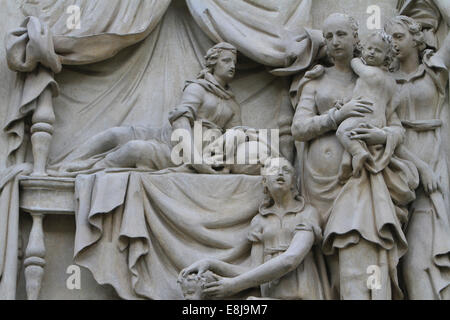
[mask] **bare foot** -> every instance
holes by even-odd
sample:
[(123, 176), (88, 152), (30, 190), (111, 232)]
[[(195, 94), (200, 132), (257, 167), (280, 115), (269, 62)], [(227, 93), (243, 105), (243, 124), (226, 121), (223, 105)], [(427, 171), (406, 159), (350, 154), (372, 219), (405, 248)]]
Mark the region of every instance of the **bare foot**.
[(366, 161), (370, 158), (370, 154), (366, 152), (361, 152), (363, 153), (358, 153), (354, 155), (353, 155), (352, 159), (353, 175), (357, 179), (360, 175)]

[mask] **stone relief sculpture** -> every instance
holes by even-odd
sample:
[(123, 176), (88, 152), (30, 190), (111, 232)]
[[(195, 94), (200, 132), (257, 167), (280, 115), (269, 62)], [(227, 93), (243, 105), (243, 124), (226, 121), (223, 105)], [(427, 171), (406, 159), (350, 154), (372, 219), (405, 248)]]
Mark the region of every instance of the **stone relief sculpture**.
[(404, 274), (408, 293), (412, 299), (432, 299), (441, 298), (448, 293), (449, 273), (448, 254), (450, 250), (450, 228), (448, 222), (448, 187), (448, 168), (442, 148), (442, 113), (444, 105), (445, 87), (448, 81), (449, 45), (447, 38), (437, 53), (427, 50), (420, 25), (411, 18), (402, 16), (391, 19), (385, 28), (392, 36), (398, 62), (398, 69), (394, 74), (398, 87), (397, 108), (399, 116), (406, 131), (405, 141), (400, 148), (401, 153), (417, 166), (422, 184), (416, 192), (416, 198), (410, 208), (411, 216), (407, 231), (407, 238), (409, 249), (404, 261)]
[[(372, 33), (364, 40), (362, 48), (362, 59), (357, 58), (353, 59), (351, 65), (354, 72), (358, 77), (354, 91), (354, 97), (363, 97), (373, 102), (371, 107), (372, 112), (368, 113), (363, 117), (350, 117), (343, 121), (339, 126), (336, 132), (337, 137), (344, 148), (352, 156), (352, 161), (351, 166), (353, 170), (353, 176), (358, 177), (365, 163), (373, 163), (370, 153), (367, 149), (367, 145), (361, 140), (357, 139), (356, 132), (352, 131), (359, 127), (365, 127), (369, 128), (373, 127), (382, 128), (386, 126), (386, 119), (391, 117), (392, 111), (387, 109), (394, 95), (395, 83), (386, 68), (390, 64), (391, 52), (391, 43), (387, 36), (381, 33)], [(349, 177), (344, 171), (341, 180)]]
[[(357, 78), (352, 71), (351, 64), (359, 40), (357, 22), (346, 14), (333, 14), (325, 20), (323, 30), (329, 56), (333, 59), (334, 65), (331, 69), (318, 66), (305, 76), (305, 81), (299, 83), (299, 87), (293, 87), (298, 96), (292, 131), (297, 140), (307, 142), (302, 161), (306, 197), (321, 213), (321, 224), (324, 231), (323, 249), (328, 258), (332, 281), (331, 285), (338, 290), (340, 297), (346, 299), (390, 299), (392, 293), (400, 295), (396, 270), (400, 257), (406, 252), (407, 246), (405, 237), (402, 230), (407, 214), (396, 209), (394, 203), (403, 206), (414, 199), (414, 190), (418, 183), (417, 171), (414, 166), (393, 156), (395, 149), (401, 142), (403, 135), (403, 129), (396, 113), (392, 111), (383, 130), (374, 126), (352, 129), (356, 134), (352, 139), (359, 139), (366, 143), (375, 165), (372, 167), (366, 163), (360, 177), (351, 177), (343, 186), (340, 178), (345, 164), (344, 150), (336, 136), (337, 127), (347, 118), (373, 113), (373, 102), (355, 98), (338, 109), (335, 104), (339, 101), (347, 101), (353, 96)], [(366, 276), (367, 265), (383, 265), (384, 290), (371, 291), (363, 280)]]
[[(21, 9), (29, 17), (6, 37), (6, 58), (9, 68), (18, 74), (3, 129), (7, 138), (6, 167), (0, 174), (0, 299), (16, 299), (17, 275), (25, 274), (23, 287), (29, 299), (40, 298), (49, 251), (45, 245), (44, 217), (55, 213), (75, 217), (73, 263), (88, 269), (97, 284), (109, 284), (122, 299), (345, 299), (378, 300), (401, 299), (450, 299), (450, 233), (449, 128), (450, 8), (446, 0), (398, 0), (398, 16), (384, 18), (385, 28), (362, 34), (357, 20), (345, 13), (330, 13), (318, 30), (311, 29), (313, 0), (231, 2), (215, 0), (141, 1), (70, 0), (48, 4), (25, 0)], [(83, 6), (81, 29), (69, 29), (62, 14), (67, 4)], [(21, 258), (19, 210), (33, 218), (28, 243)], [(276, 128), (280, 144), (259, 133)], [(374, 267), (377, 275), (375, 284), (368, 280)], [(106, 12), (101, 24), (95, 7)]]
[[(206, 68), (200, 72), (197, 80), (187, 82), (181, 102), (169, 115), (170, 126), (159, 128), (133, 127), (120, 127), (109, 129), (91, 138), (73, 153), (72, 160), (62, 166), (61, 171), (78, 172), (90, 169), (97, 170), (107, 168), (134, 168), (152, 170), (161, 170), (179, 165), (172, 162), (172, 133), (179, 129), (186, 131), (186, 137), (190, 139), (185, 151), (193, 149), (191, 154), (183, 155), (183, 159), (199, 172), (204, 173), (212, 173), (229, 172), (237, 166), (224, 168), (226, 162), (232, 164), (237, 164), (237, 150), (245, 150), (243, 144), (250, 141), (258, 144), (258, 136), (256, 131), (242, 126), (240, 106), (235, 101), (234, 96), (229, 87), (229, 83), (234, 78), (237, 52), (235, 47), (227, 43), (219, 43), (210, 49), (205, 57)], [(197, 150), (194, 138), (194, 121), (202, 125), (201, 150)], [(267, 148), (267, 156), (276, 150), (260, 140), (261, 148)], [(211, 136), (211, 130), (216, 130), (216, 137)], [(201, 163), (193, 163), (195, 159), (200, 159)], [(216, 150), (220, 151), (214, 156), (210, 156)], [(252, 131), (253, 134), (245, 134), (244, 131)], [(256, 159), (260, 162), (265, 159)], [(205, 165), (208, 161), (212, 164)]]
[(215, 274), (216, 281), (210, 281), (204, 285), (203, 293), (204, 297), (221, 298), (226, 298), (246, 289), (259, 285), (262, 299), (325, 299), (318, 269), (314, 259), (312, 248), (314, 244), (320, 243), (322, 233), (319, 224), (319, 218), (316, 210), (305, 202), (296, 190), (294, 168), (285, 158), (273, 158), (267, 160), (262, 171), (264, 190), (266, 197), (257, 214), (252, 220), (248, 239), (252, 244), (251, 261), (251, 267), (243, 267), (212, 259), (201, 260), (181, 271), (180, 276), (180, 281), (193, 275), (199, 277), (209, 270)]
[(217, 276), (213, 273), (208, 271), (204, 271), (201, 275), (192, 273), (186, 276), (181, 277), (178, 281), (182, 290), (183, 294), (185, 300), (207, 300), (208, 296), (204, 292), (204, 286), (209, 283), (211, 283), (217, 280)]

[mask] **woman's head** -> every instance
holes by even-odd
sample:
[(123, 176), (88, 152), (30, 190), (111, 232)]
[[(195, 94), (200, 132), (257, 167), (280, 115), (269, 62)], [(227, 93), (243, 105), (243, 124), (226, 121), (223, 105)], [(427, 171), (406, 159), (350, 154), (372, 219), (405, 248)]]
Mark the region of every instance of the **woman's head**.
[(205, 69), (202, 70), (198, 78), (204, 78), (206, 73), (210, 73), (225, 80), (230, 81), (232, 80), (235, 74), (235, 68), (237, 57), (237, 49), (232, 45), (228, 43), (223, 42), (216, 45), (209, 49), (205, 57), (206, 64)]
[(324, 21), (323, 34), (326, 42), (327, 50), (329, 57), (336, 62), (339, 61), (349, 62), (355, 55), (359, 53), (359, 37), (358, 32), (359, 26), (357, 21), (352, 17), (346, 14), (338, 13), (333, 13)]
[(406, 16), (397, 16), (388, 21), (385, 26), (385, 31), (392, 36), (393, 47), (396, 58), (401, 62), (407, 59), (412, 54), (416, 55), (419, 54), (426, 49), (426, 45), (421, 25), (411, 18)]

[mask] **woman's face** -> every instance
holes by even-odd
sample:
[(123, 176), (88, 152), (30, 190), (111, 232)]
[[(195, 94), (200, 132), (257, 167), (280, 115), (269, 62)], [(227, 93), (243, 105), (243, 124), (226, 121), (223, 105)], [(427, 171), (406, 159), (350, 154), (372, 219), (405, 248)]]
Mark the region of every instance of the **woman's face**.
[(402, 24), (395, 23), (386, 28), (387, 33), (392, 36), (392, 40), (394, 52), (396, 57), (400, 62), (405, 60), (412, 54), (417, 53), (418, 49), (414, 40), (413, 35), (409, 31), (406, 26), (400, 25)]
[(232, 51), (228, 50), (222, 50), (220, 54), (216, 64), (214, 68), (214, 74), (216, 77), (221, 79), (228, 83), (229, 82), (234, 78), (235, 72), (236, 60), (236, 56)]
[(353, 57), (354, 49), (357, 43), (357, 39), (355, 39), (353, 31), (347, 18), (343, 16), (334, 16), (329, 18), (325, 21), (324, 30), (324, 35), (326, 43), (329, 56), (335, 60), (349, 60)]

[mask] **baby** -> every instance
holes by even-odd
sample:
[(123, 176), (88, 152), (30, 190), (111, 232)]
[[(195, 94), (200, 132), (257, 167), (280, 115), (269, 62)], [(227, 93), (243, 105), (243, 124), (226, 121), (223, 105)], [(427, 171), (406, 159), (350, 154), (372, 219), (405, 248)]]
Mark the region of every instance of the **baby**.
[(368, 113), (361, 117), (352, 117), (348, 118), (341, 123), (337, 131), (337, 137), (346, 150), (352, 157), (353, 176), (358, 177), (366, 161), (370, 160), (371, 156), (364, 141), (351, 139), (351, 136), (355, 134), (352, 130), (369, 125), (379, 128), (386, 126), (387, 119), (391, 112), (389, 106), (394, 95), (396, 86), (395, 81), (388, 72), (388, 68), (392, 54), (391, 37), (382, 31), (377, 31), (370, 34), (363, 43), (362, 59), (356, 58), (352, 60), (351, 64), (354, 71), (359, 77), (354, 90), (354, 97), (363, 97), (373, 102), (373, 113)]
[(200, 275), (195, 273), (191, 273), (185, 276), (179, 278), (178, 283), (180, 286), (185, 300), (203, 300), (207, 299), (203, 291), (205, 284), (212, 282), (216, 280), (213, 273), (208, 270)]

